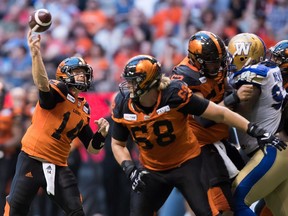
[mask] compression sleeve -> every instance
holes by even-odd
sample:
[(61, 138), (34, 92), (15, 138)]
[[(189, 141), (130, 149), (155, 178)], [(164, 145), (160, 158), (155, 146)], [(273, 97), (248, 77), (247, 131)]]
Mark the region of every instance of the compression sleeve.
[(90, 126), (89, 125), (85, 125), (87, 126), (84, 126), (82, 130), (79, 132), (78, 137), (84, 145), (86, 148), (87, 149), (92, 138), (93, 138), (93, 134), (94, 135), (92, 130)]
[(118, 123), (114, 121), (113, 120), (112, 129), (112, 137), (117, 140), (122, 141), (127, 141), (129, 134), (129, 130), (124, 126), (120, 123)]
[(39, 103), (41, 108), (49, 110), (49, 109), (53, 109), (56, 105), (58, 103), (64, 101), (64, 99), (60, 96), (58, 92), (52, 88), (51, 87), (49, 92), (44, 92), (40, 90), (39, 91)]

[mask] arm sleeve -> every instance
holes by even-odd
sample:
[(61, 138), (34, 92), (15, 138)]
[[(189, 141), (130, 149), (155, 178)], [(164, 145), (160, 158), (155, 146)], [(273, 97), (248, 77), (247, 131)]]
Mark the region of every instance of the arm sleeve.
[(112, 137), (117, 140), (122, 141), (127, 141), (129, 134), (129, 129), (128, 131), (127, 127), (124, 126), (120, 123), (116, 123), (118, 122), (113, 121), (112, 128)]
[(190, 114), (198, 116), (202, 115), (202, 113), (206, 110), (207, 106), (208, 108), (209, 100), (202, 98), (199, 97), (194, 94), (193, 94), (190, 99), (190, 100), (186, 105), (179, 109), (179, 111), (185, 114)]
[(39, 91), (39, 103), (41, 108), (46, 109), (53, 109), (56, 105), (57, 103), (61, 102), (65, 101), (64, 100), (59, 94), (57, 91), (50, 87), (50, 91), (48, 92), (44, 92), (40, 90)]

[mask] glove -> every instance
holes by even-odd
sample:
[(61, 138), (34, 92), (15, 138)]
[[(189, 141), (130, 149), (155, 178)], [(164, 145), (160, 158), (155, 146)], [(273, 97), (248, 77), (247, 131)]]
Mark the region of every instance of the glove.
[(267, 145), (271, 145), (275, 147), (280, 151), (285, 150), (287, 146), (287, 144), (281, 140), (270, 133), (266, 132), (263, 128), (259, 128), (256, 124), (250, 123), (249, 122), (247, 133), (251, 136), (257, 138), (258, 144), (263, 152), (265, 153), (264, 148)]
[(144, 191), (146, 185), (145, 180), (149, 172), (145, 171), (147, 170), (143, 170), (137, 169), (137, 168), (132, 161), (131, 161), (126, 160), (121, 163), (121, 166), (126, 175), (130, 180), (132, 184), (132, 189), (135, 191), (140, 193)]

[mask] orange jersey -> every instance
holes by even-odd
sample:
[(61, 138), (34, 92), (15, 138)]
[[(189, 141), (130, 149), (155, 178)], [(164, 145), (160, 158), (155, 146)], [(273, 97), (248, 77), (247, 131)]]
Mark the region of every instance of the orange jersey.
[(67, 160), (70, 150), (70, 145), (72, 141), (78, 134), (85, 125), (89, 124), (90, 114), (89, 106), (83, 97), (76, 98), (71, 94), (69, 92), (65, 94), (57, 87), (58, 82), (54, 80), (50, 80), (50, 87), (57, 91), (60, 96), (64, 99), (63, 102), (57, 103), (55, 107), (51, 109), (43, 109), (37, 102), (32, 119), (32, 123), (27, 130), (27, 131), (22, 139), (22, 150), (31, 156), (37, 157), (60, 166), (67, 166)]
[[(120, 93), (115, 99), (112, 118), (116, 122), (125, 125), (128, 129), (135, 143), (138, 145), (139, 149), (140, 160), (144, 167), (152, 170), (161, 171), (174, 168), (180, 165), (184, 162), (199, 155), (200, 153), (200, 147), (193, 132), (189, 126), (187, 115), (178, 110), (188, 104), (192, 96), (192, 93), (185, 83), (180, 81), (172, 81), (170, 85), (167, 89), (161, 91), (157, 99), (157, 103), (150, 114), (146, 114), (131, 101), (127, 93), (124, 98)], [(191, 110), (200, 109), (197, 103)], [(202, 115), (207, 106), (199, 111)]]
[[(185, 57), (174, 69), (172, 74), (171, 79), (178, 79), (182, 80), (187, 83), (190, 89), (194, 92), (199, 92), (207, 99), (216, 103), (220, 102), (224, 99), (225, 85), (226, 73), (222, 71), (219, 71), (218, 75), (215, 79), (208, 78), (201, 76), (198, 69), (191, 65), (188, 61), (188, 57)], [(210, 144), (228, 137), (229, 135), (228, 126), (224, 124), (217, 124), (212, 122), (205, 126), (196, 119), (190, 116), (190, 124), (200, 144), (201, 145)]]

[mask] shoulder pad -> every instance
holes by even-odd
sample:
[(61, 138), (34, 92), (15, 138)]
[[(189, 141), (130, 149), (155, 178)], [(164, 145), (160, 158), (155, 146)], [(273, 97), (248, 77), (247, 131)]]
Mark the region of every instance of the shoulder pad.
[(68, 89), (67, 85), (64, 85), (66, 84), (62, 82), (57, 80), (49, 80), (49, 83), (52, 88), (57, 90), (61, 90), (60, 91), (63, 95), (67, 96), (69, 90)]
[(191, 68), (185, 65), (180, 65), (176, 67), (172, 70), (172, 74), (171, 79), (179, 79), (187, 83), (189, 87), (190, 86), (196, 86), (201, 85), (200, 78), (200, 73), (197, 71), (192, 70)]
[(273, 68), (277, 67), (277, 64), (274, 62), (267, 60), (264, 61), (259, 64), (262, 64), (266, 66), (267, 67)]
[(123, 110), (125, 102), (126, 103), (128, 103), (129, 97), (129, 92), (125, 92), (124, 95), (120, 92), (119, 91), (114, 100), (114, 102), (113, 100), (111, 107), (112, 105), (112, 113), (114, 118), (122, 118), (123, 114)]
[(252, 84), (258, 86), (258, 87), (262, 85), (263, 80), (267, 77), (268, 72), (270, 68), (267, 67), (263, 64), (259, 64), (247, 67), (246, 67), (237, 72), (233, 74), (233, 83), (237, 86), (239, 87), (244, 84)]
[(180, 107), (188, 102), (189, 98), (192, 94), (191, 90), (188, 87), (186, 83), (180, 80), (172, 80), (168, 88), (164, 89), (162, 93), (162, 95), (161, 104), (165, 105), (170, 104), (168, 105), (172, 108)]

